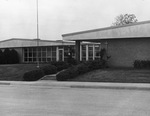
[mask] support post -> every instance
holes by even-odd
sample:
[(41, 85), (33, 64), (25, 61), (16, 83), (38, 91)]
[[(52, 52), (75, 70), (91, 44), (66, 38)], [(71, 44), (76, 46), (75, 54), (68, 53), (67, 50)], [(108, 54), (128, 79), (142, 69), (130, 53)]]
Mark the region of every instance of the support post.
[(76, 50), (76, 58), (77, 62), (80, 62), (80, 41), (78, 39), (75, 43), (77, 44), (75, 44)]

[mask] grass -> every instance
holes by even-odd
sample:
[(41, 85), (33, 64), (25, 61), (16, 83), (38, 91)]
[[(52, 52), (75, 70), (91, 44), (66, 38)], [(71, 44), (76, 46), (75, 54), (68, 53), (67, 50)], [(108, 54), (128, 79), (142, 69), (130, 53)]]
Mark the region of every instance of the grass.
[[(22, 81), (23, 80), (23, 76), (25, 72), (30, 71), (36, 69), (37, 69), (36, 64), (13, 64), (9, 65), (0, 65), (0, 80), (11, 81)], [(41, 66), (43, 65), (45, 64), (41, 64)]]
[(97, 70), (90, 72), (87, 73), (79, 76), (73, 79), (68, 80), (71, 81), (89, 82), (113, 82), (130, 83), (150, 83), (150, 70), (142, 69), (141, 70), (139, 69), (129, 68), (113, 69), (109, 68), (111, 69), (103, 69)]

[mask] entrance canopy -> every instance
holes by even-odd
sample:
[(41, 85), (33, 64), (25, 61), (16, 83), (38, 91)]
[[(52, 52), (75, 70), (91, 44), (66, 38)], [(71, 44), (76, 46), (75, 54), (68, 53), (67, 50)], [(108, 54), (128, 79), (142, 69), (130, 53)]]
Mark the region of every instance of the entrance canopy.
[(73, 33), (65, 34), (62, 35), (63, 39), (63, 40), (70, 41), (79, 41), (77, 40), (85, 41), (90, 40), (88, 41), (103, 39), (114, 39), (131, 38), (137, 38), (146, 37), (150, 37), (150, 21), (145, 21), (141, 22), (138, 22), (134, 23), (121, 26), (115, 26), (103, 28), (90, 30), (77, 32)]

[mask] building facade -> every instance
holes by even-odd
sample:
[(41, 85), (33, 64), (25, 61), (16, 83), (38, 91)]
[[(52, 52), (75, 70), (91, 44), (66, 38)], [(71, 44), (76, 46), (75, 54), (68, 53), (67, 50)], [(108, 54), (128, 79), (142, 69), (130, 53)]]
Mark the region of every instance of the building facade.
[(142, 21), (144, 22), (139, 22), (131, 24), (120, 26), (109, 27), (97, 29), (84, 31), (66, 34), (63, 34), (62, 36), (64, 41), (75, 41), (76, 45), (75, 44), (77, 50), (76, 51), (76, 58), (77, 60), (81, 60), (80, 57), (81, 56), (80, 52), (80, 43), (84, 41), (84, 42), (88, 41), (89, 42), (101, 43), (101, 48), (105, 48), (107, 52), (107, 55), (110, 56), (109, 63), (110, 66), (117, 67), (133, 67), (133, 64), (135, 60), (150, 60), (150, 21)]
[[(76, 52), (75, 46), (75, 42), (69, 42), (60, 40), (56, 41), (41, 40), (33, 39), (23, 39), (13, 38), (15, 39), (3, 40), (5, 41), (0, 41), (0, 49), (4, 50), (5, 48), (14, 49), (18, 52), (20, 61), (20, 63), (28, 63), (41, 62), (46, 63), (44, 62), (59, 61), (67, 61), (70, 48), (71, 49), (73, 49), (72, 57), (75, 58), (75, 50)], [(85, 43), (81, 43), (80, 48), (81, 52), (80, 53), (81, 55), (80, 59), (83, 60), (92, 60), (100, 58), (98, 53), (99, 53), (101, 46), (101, 44), (99, 43), (92, 43), (87, 42)]]

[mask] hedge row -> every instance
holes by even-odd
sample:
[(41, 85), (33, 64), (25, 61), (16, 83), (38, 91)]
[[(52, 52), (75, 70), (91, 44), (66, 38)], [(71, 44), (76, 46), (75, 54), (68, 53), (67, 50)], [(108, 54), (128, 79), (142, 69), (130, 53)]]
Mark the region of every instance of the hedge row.
[(38, 69), (27, 72), (23, 75), (24, 82), (25, 81), (34, 81), (38, 80), (44, 76), (46, 75), (53, 74), (57, 72), (57, 67), (53, 65), (48, 65), (43, 67), (42, 67)]
[(150, 60), (135, 60), (134, 63), (134, 68), (142, 69), (145, 68), (150, 68)]
[(53, 74), (57, 73), (57, 67), (53, 65), (48, 65), (43, 67), (39, 68), (42, 70), (43, 70), (45, 75)]
[(54, 61), (49, 64), (53, 65), (57, 67), (57, 71), (62, 71), (60, 70), (66, 69), (70, 67), (70, 64), (66, 62), (62, 61)]
[(73, 66), (63, 71), (58, 74), (57, 73), (56, 79), (59, 81), (65, 81), (69, 79), (71, 79), (77, 77), (77, 76), (93, 70), (105, 68), (106, 66), (106, 61), (104, 60), (96, 60), (94, 61), (87, 61), (83, 63), (79, 64), (75, 66)]

